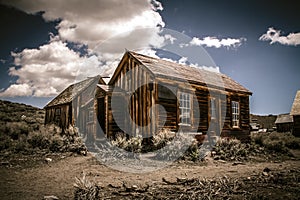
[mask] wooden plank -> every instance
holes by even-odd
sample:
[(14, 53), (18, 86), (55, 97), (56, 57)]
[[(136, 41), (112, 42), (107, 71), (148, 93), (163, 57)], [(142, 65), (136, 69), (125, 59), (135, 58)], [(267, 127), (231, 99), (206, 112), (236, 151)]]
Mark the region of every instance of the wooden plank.
[(134, 136), (136, 133), (136, 131), (139, 119), (139, 114), (138, 101), (139, 101), (137, 92), (138, 82), (138, 66), (136, 63), (134, 66), (135, 78), (134, 76), (135, 88), (135, 93), (134, 91), (135, 99), (134, 105), (135, 107), (135, 121), (136, 127), (135, 125)]

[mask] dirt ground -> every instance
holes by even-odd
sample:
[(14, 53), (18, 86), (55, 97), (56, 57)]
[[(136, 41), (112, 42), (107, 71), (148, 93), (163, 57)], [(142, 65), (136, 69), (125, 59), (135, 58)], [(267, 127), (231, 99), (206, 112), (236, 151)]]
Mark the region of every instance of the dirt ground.
[[(118, 191), (122, 190), (122, 185), (124, 184), (141, 188), (148, 186), (152, 186), (158, 190), (162, 188), (166, 189), (166, 180), (171, 183), (176, 182), (177, 178), (191, 179), (195, 178), (199, 179), (208, 178), (226, 177), (251, 180), (251, 178), (260, 174), (266, 169), (277, 174), (282, 172), (287, 173), (293, 173), (295, 183), (291, 183), (291, 189), (285, 188), (280, 192), (276, 187), (276, 183), (269, 185), (266, 196), (273, 197), (271, 193), (274, 192), (277, 199), (285, 198), (292, 199), (297, 199), (300, 195), (299, 183), (300, 157), (299, 152), (296, 152), (296, 158), (291, 159), (280, 162), (248, 162), (244, 163), (224, 162), (208, 159), (204, 162), (199, 162), (195, 163), (182, 161), (183, 162), (176, 162), (170, 166), (150, 173), (129, 173), (114, 170), (102, 164), (98, 161), (90, 154), (86, 156), (80, 156), (72, 154), (52, 154), (24, 156), (18, 156), (2, 155), (0, 162), (0, 199), (42, 199), (48, 195), (54, 195), (60, 199), (74, 199), (74, 189), (75, 177), (82, 177), (84, 172), (89, 179), (95, 181), (100, 187), (100, 192), (103, 198), (110, 199), (109, 195), (114, 195), (114, 199), (126, 198), (130, 199), (134, 196), (118, 196)], [(51, 158), (53, 161), (46, 161), (45, 158)], [(256, 189), (252, 184), (249, 190)], [(155, 199), (154, 193), (152, 192), (152, 198)], [(141, 196), (136, 197), (141, 199)], [(284, 186), (278, 187), (283, 188)]]

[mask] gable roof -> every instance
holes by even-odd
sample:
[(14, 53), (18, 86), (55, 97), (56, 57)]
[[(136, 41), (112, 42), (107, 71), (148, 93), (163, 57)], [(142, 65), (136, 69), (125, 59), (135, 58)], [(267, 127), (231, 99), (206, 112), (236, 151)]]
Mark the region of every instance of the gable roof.
[[(127, 53), (133, 57), (137, 60), (149, 70), (157, 77), (169, 78), (170, 79), (175, 79), (183, 81), (189, 81), (208, 85), (209, 86), (214, 86), (227, 89), (228, 90), (243, 92), (251, 95), (252, 93), (247, 89), (229, 77), (223, 74), (206, 70), (199, 68), (180, 64), (173, 62), (151, 57), (133, 52), (134, 51), (129, 51), (125, 53)], [(223, 79), (223, 83), (219, 80)]]
[(57, 96), (45, 106), (45, 108), (58, 105), (69, 103), (73, 101), (73, 99), (86, 89), (88, 87), (97, 81), (97, 83), (99, 82), (103, 84), (105, 84), (101, 77), (100, 76), (96, 76), (94, 77), (90, 77), (84, 80), (73, 84), (69, 86), (64, 90)]
[(278, 115), (276, 119), (275, 124), (288, 123), (292, 123), (293, 121), (293, 117), (291, 115), (287, 114), (280, 114), (282, 115)]
[(300, 115), (300, 90), (298, 90), (295, 97), (291, 110), (290, 115)]

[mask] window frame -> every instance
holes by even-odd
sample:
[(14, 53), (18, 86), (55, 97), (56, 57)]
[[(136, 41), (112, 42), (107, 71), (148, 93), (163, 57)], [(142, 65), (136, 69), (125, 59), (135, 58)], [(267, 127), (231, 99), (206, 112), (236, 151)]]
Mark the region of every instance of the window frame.
[[(180, 91), (178, 95), (179, 111), (179, 124), (177, 125), (184, 126), (191, 126), (192, 122), (192, 98), (191, 100), (192, 95), (190, 93), (186, 92)], [(184, 119), (183, 116), (186, 115), (186, 116)], [(188, 113), (186, 114), (181, 114), (183, 113)]]
[(231, 106), (232, 122), (232, 127), (235, 128), (239, 128), (240, 126), (240, 102), (238, 101), (231, 101)]
[(61, 114), (61, 108), (55, 108), (55, 116), (60, 116)]
[(88, 109), (88, 113), (87, 120), (88, 123), (93, 122), (94, 122), (94, 110), (92, 109)]

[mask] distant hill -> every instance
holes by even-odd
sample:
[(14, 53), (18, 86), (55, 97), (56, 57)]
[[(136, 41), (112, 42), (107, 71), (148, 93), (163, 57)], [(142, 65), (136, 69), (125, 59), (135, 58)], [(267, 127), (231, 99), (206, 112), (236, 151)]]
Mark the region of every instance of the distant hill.
[(260, 128), (265, 128), (270, 129), (274, 127), (275, 126), (275, 122), (277, 117), (277, 115), (268, 115), (262, 116), (264, 115), (258, 115), (250, 114), (250, 120), (259, 124), (260, 124)]
[(23, 104), (10, 102), (8, 101), (0, 100), (0, 121), (1, 123), (8, 122), (17, 122), (24, 121), (26, 118), (26, 121), (37, 121), (40, 123), (43, 121), (44, 117), (44, 110), (39, 108), (34, 107), (30, 105)]

